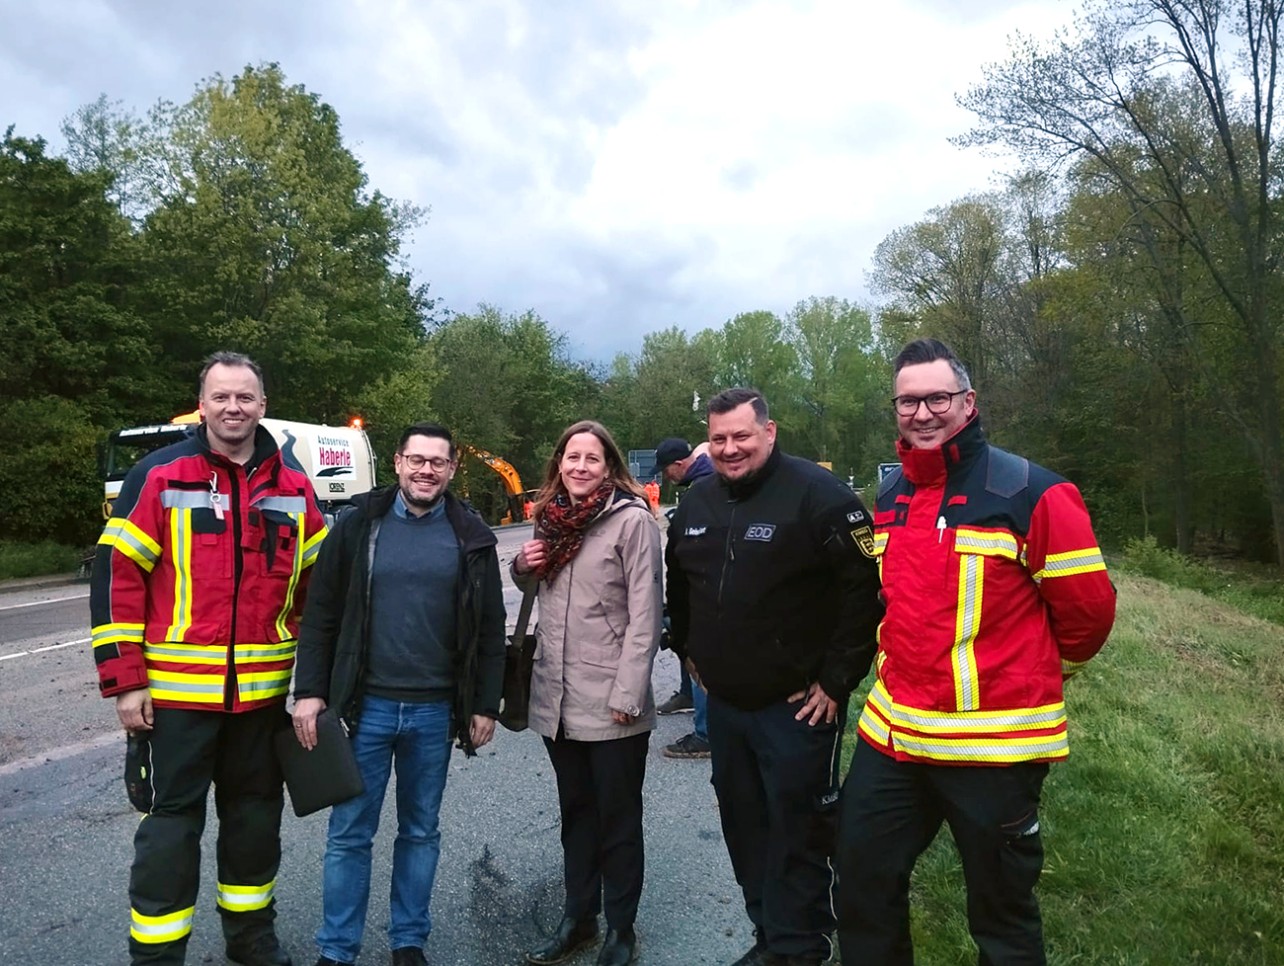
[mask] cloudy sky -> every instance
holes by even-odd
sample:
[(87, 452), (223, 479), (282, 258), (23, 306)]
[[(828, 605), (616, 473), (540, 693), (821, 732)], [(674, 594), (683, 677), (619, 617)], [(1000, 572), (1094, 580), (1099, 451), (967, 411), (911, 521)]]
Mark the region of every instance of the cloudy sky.
[(1003, 58), (1013, 30), (1043, 36), (1071, 19), (1069, 0), (532, 0), (233, 0), (196, 4), (157, 0), (0, 0), (0, 125), (60, 146), (59, 121), (102, 93), (142, 113), (159, 98), (184, 102), (202, 78), (271, 60), (338, 110), (347, 143), (363, 161), (372, 187), (432, 210), (405, 253), (412, 269), (452, 311), (467, 312), (483, 301), (515, 314), (531, 308), (569, 336), (575, 356), (606, 360), (616, 351), (637, 351), (644, 333), (673, 325), (695, 332), (756, 308), (784, 312), (803, 297), (832, 295), (870, 304), (865, 276), (878, 241), (933, 207), (988, 186), (1001, 160), (953, 147), (948, 140), (971, 123), (953, 97), (979, 78), (982, 64)]

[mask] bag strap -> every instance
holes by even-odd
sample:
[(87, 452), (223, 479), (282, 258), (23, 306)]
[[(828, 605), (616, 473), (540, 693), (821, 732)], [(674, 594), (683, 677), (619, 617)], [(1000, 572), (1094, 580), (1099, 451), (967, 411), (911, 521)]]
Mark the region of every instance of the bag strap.
[(538, 591), (539, 579), (534, 576), (524, 593), (515, 629), (511, 639), (516, 644), (520, 646), (525, 636), (529, 622), (533, 605)]

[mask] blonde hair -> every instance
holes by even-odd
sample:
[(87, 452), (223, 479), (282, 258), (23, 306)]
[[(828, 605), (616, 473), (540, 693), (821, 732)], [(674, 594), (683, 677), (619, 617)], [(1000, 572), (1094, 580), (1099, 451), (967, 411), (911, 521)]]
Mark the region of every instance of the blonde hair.
[(602, 446), (606, 460), (607, 478), (617, 488), (647, 500), (645, 490), (632, 475), (623, 454), (607, 429), (601, 424), (592, 420), (581, 420), (567, 427), (561, 435), (547, 464), (544, 477), (535, 499), (532, 513), (532, 517), (538, 517), (545, 507), (560, 494), (566, 492), (561, 480), (560, 463), (571, 438), (582, 433), (590, 433), (598, 439)]

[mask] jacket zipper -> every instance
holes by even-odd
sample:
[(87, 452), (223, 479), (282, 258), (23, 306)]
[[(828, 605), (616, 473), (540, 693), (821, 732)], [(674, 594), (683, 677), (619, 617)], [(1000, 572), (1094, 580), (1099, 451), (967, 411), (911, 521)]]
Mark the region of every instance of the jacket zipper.
[(729, 519), (723, 565), (721, 571), (717, 599), (719, 613), (721, 613), (723, 595), (729, 564), (734, 563), (734, 517), (738, 505), (735, 501), (731, 501), (731, 513)]
[(241, 511), (236, 468), (230, 468), (228, 472), (230, 488), (230, 498), (234, 547), (234, 579), (227, 661), (228, 671), (224, 702), (225, 711), (233, 711), (239, 686), (235, 659), (235, 647), (237, 636), (238, 605), (240, 586), (243, 574), (243, 557), (241, 545)]

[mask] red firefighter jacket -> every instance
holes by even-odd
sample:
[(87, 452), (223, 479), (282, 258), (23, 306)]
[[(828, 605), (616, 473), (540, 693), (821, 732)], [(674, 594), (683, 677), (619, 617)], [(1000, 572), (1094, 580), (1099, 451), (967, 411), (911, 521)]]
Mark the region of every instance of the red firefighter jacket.
[(885, 480), (876, 501), (875, 538), (886, 608), (875, 662), (877, 677), (857, 726), (862, 739), (895, 758), (945, 764), (1005, 764), (1062, 759), (1068, 755), (1063, 679), (1073, 674), (1102, 647), (1114, 622), (1115, 594), (1078, 488), (1044, 468), (988, 444), (975, 417), (940, 448), (917, 449), (898, 443), (902, 470)]
[(191, 438), (151, 453), (129, 472), (98, 544), (91, 584), (92, 644), (103, 696), (148, 687), (157, 706), (238, 712), (284, 700), (289, 684), (306, 581), (327, 529), (309, 481), (298, 465), (287, 465), (267, 430), (259, 427), (253, 457), (242, 466), (210, 450), (203, 425)]

